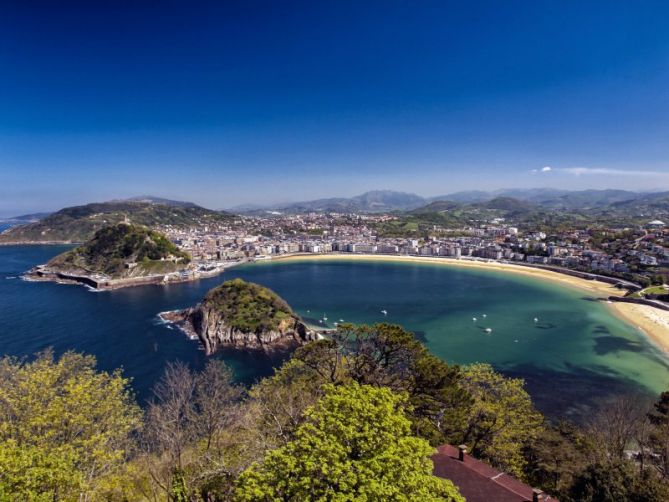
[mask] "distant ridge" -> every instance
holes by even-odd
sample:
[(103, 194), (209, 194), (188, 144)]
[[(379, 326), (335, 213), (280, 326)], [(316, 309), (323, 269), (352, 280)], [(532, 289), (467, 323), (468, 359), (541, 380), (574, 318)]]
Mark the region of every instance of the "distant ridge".
[(106, 226), (127, 222), (151, 228), (155, 228), (166, 225), (183, 228), (208, 224), (225, 224), (230, 222), (233, 217), (230, 213), (213, 211), (190, 203), (180, 205), (132, 201), (125, 200), (89, 204), (64, 208), (36, 222), (13, 227), (0, 234), (0, 243), (45, 242), (83, 242), (93, 237), (95, 232)]
[[(271, 210), (283, 213), (326, 212), (354, 212), (365, 213), (402, 212), (418, 210), (434, 202), (445, 201), (462, 204), (474, 204), (490, 202), (496, 199), (512, 199), (545, 209), (558, 210), (601, 210), (618, 207), (660, 209), (664, 207), (669, 192), (650, 193), (608, 189), (600, 190), (577, 190), (573, 191), (548, 188), (512, 188), (490, 191), (464, 191), (433, 197), (424, 197), (411, 193), (388, 190), (369, 191), (357, 196), (351, 197), (326, 198), (300, 202), (269, 205), (246, 204), (232, 209), (236, 211), (251, 214), (261, 214)], [(517, 209), (523, 209), (516, 203)]]
[[(124, 199), (119, 199), (122, 201), (138, 202), (142, 202), (154, 204), (159, 204), (177, 207), (200, 207), (196, 204), (191, 202), (185, 201), (180, 201), (164, 198), (148, 195), (142, 195)], [(116, 202), (115, 200), (110, 202)]]
[(5, 218), (1, 218), (0, 222), (24, 224), (38, 221), (48, 216), (53, 213), (47, 212), (41, 212), (39, 213), (35, 213), (16, 216)]
[[(262, 206), (255, 206), (251, 205), (239, 206), (232, 209), (243, 212), (260, 212), (272, 210), (284, 213), (325, 212), (346, 212), (377, 213), (410, 210), (425, 204), (427, 199), (412, 193), (387, 190), (376, 190), (364, 193), (360, 195), (348, 198), (326, 198), (300, 202)], [(244, 210), (244, 207), (253, 208)]]

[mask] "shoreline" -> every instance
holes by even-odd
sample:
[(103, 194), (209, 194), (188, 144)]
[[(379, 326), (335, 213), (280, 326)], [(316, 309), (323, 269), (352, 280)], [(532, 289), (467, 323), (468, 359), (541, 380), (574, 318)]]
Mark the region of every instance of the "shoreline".
[(55, 245), (72, 245), (74, 246), (82, 244), (84, 242), (72, 241), (61, 241), (55, 240), (57, 241), (0, 241), (0, 246), (33, 246), (46, 245), (50, 246)]
[(298, 255), (286, 255), (273, 258), (265, 261), (270, 262), (307, 260), (316, 261), (339, 260), (376, 262), (417, 263), (466, 268), (476, 268), (509, 272), (565, 284), (575, 288), (602, 295), (611, 296), (623, 296), (623, 292), (612, 284), (596, 280), (589, 280), (551, 270), (495, 261), (484, 261), (438, 257), (395, 255), (348, 254), (302, 254)]
[(80, 275), (67, 271), (57, 271), (49, 269), (44, 265), (39, 265), (24, 273), (21, 277), (25, 280), (32, 282), (51, 282), (64, 285), (78, 285), (87, 287), (94, 291), (109, 291), (119, 289), (152, 285), (162, 286), (196, 281), (215, 277), (222, 274), (229, 269), (244, 263), (246, 261), (238, 261), (210, 270), (185, 270), (181, 272), (172, 272), (165, 274), (161, 274), (113, 279), (108, 277), (89, 275)]
[[(302, 260), (317, 261), (325, 261), (329, 260), (408, 263), (417, 263), (466, 268), (494, 270), (505, 272), (509, 272), (559, 284), (598, 295), (601, 300), (606, 301), (609, 296), (623, 296), (623, 291), (608, 283), (576, 277), (551, 270), (530, 267), (507, 263), (466, 260), (442, 257), (437, 258), (429, 257), (412, 256), (324, 254), (316, 255), (300, 255), (280, 256), (267, 261), (298, 261)], [(606, 303), (611, 313), (645, 335), (647, 339), (665, 354), (669, 354), (669, 312), (644, 305), (616, 302)]]
[(611, 306), (615, 316), (616, 315), (643, 333), (665, 354), (669, 354), (669, 312), (646, 305), (618, 302), (614, 302)]

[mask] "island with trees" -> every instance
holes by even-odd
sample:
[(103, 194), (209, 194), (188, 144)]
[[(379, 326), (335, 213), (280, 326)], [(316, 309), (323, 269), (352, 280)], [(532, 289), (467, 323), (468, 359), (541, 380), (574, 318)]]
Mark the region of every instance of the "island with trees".
[(239, 279), (235, 279), (226, 282), (208, 292), (201, 303), (194, 307), (178, 311), (160, 313), (161, 318), (174, 323), (191, 337), (200, 339), (207, 355), (211, 355), (223, 346), (269, 350), (295, 348), (318, 337), (316, 332), (307, 327), (284, 300), (268, 288)]
[(162, 234), (144, 227), (126, 223), (120, 223), (115, 225), (104, 227), (96, 232), (94, 236), (84, 244), (55, 257), (46, 264), (37, 266), (27, 273), (27, 278), (34, 280), (43, 280), (67, 283), (81, 283), (97, 289), (108, 289), (147, 284), (184, 281), (193, 278), (193, 272), (189, 267), (190, 255), (178, 248)]

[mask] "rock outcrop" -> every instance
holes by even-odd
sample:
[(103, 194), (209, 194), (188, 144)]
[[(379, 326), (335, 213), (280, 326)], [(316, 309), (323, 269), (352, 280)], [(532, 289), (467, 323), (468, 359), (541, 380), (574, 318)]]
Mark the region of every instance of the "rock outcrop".
[(175, 324), (193, 338), (197, 337), (202, 344), (207, 355), (211, 355), (223, 346), (242, 349), (279, 350), (290, 350), (318, 338), (318, 334), (308, 328), (281, 298), (269, 289), (238, 279), (226, 282), (207, 293), (202, 303), (185, 310), (161, 314), (164, 319)]

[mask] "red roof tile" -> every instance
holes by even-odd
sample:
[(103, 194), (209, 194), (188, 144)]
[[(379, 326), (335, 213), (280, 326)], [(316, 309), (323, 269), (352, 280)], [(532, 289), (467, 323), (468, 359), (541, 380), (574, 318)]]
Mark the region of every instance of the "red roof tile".
[[(438, 448), (437, 452), (432, 458), (434, 465), (434, 474), (443, 478), (450, 479), (459, 489), (468, 502), (533, 502), (533, 489), (507, 474), (497, 470), (487, 464), (468, 455), (464, 455), (464, 461), (459, 461), (459, 449), (450, 445), (444, 445)], [(544, 495), (543, 502), (558, 502), (555, 498)]]

